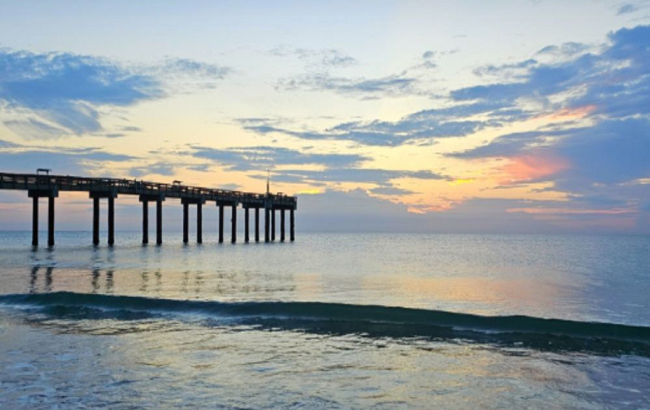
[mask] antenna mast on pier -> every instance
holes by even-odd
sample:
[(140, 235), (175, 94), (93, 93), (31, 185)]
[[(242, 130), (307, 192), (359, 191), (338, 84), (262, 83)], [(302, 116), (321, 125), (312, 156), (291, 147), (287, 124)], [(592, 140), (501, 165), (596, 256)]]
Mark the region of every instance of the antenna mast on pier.
[(267, 168), (267, 185), (266, 190), (267, 198), (270, 194), (270, 168), (271, 167)]

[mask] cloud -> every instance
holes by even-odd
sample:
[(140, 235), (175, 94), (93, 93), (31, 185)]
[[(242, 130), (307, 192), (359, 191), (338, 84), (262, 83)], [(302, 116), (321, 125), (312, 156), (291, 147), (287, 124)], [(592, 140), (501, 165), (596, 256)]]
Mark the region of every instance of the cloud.
[[(549, 209), (561, 208), (568, 209), (577, 218), (579, 214), (586, 218), (588, 213), (579, 210), (592, 210), (591, 218), (619, 209), (636, 215), (636, 220), (629, 215), (624, 223), (633, 225), (642, 230), (647, 226), (647, 212), (643, 210), (650, 204), (650, 194), (644, 193), (642, 185), (631, 183), (650, 177), (650, 26), (631, 27), (608, 34), (609, 43), (594, 52), (594, 48), (572, 43), (558, 47), (547, 47), (537, 54), (563, 55), (560, 62), (522, 62), (519, 67), (524, 68), (512, 83), (504, 82), (461, 89), (450, 93), (453, 99), (475, 103), (498, 103), (504, 110), (516, 108), (531, 101), (536, 101), (547, 111), (555, 112), (546, 118), (583, 118), (578, 124), (570, 121), (523, 132), (504, 134), (484, 145), (447, 156), (471, 160), (486, 158), (502, 158), (506, 160), (500, 170), (512, 178), (500, 182), (506, 184), (513, 180), (533, 182), (545, 181), (553, 183), (553, 189), (569, 194), (569, 202)], [(560, 219), (559, 213), (546, 210), (534, 210), (542, 217)]]
[(141, 177), (153, 174), (167, 176), (173, 176), (175, 167), (179, 166), (179, 164), (159, 163), (152, 163), (145, 166), (139, 167), (134, 167), (130, 168), (129, 172), (131, 176), (137, 177)]
[(29, 139), (55, 139), (64, 135), (66, 131), (58, 127), (53, 126), (37, 120), (33, 118), (29, 118), (25, 120), (9, 120), (4, 122), (5, 126), (17, 134), (21, 135)]
[(120, 127), (120, 130), (124, 132), (140, 132), (143, 130), (139, 127), (135, 126), (124, 126)]
[(50, 168), (55, 174), (82, 175), (93, 174), (97, 169), (101, 169), (106, 162), (123, 162), (135, 159), (131, 156), (105, 152), (97, 148), (59, 148), (55, 150), (39, 147), (28, 147), (16, 144), (5, 146), (0, 142), (0, 162), (3, 166), (3, 171), (7, 171), (19, 173), (34, 173), (37, 168)]
[[(285, 182), (299, 182), (318, 185), (328, 183), (353, 183), (374, 184), (386, 187), (392, 187), (391, 180), (409, 178), (427, 180), (444, 180), (449, 179), (445, 176), (428, 170), (413, 171), (401, 170), (391, 170), (371, 168), (333, 168), (335, 169), (315, 170), (282, 169), (276, 172), (275, 180)], [(263, 178), (265, 175), (258, 175), (252, 177)]]
[[(406, 116), (396, 122), (382, 121), (360, 121), (341, 123), (323, 131), (306, 131), (294, 130), (276, 125), (270, 120), (257, 119), (253, 121), (240, 120), (245, 129), (264, 135), (277, 133), (307, 140), (327, 140), (350, 141), (363, 145), (392, 147), (413, 143), (430, 143), (439, 138), (460, 137), (475, 133), (487, 127), (498, 127), (505, 121), (511, 121), (515, 118), (521, 119), (528, 118), (531, 114), (521, 109), (502, 110), (500, 106), (489, 103), (462, 104), (445, 108), (425, 110)], [(476, 115), (486, 115), (488, 119), (478, 120), (464, 119)]]
[(436, 57), (454, 54), (459, 50), (439, 51), (428, 50), (422, 53), (415, 62), (400, 72), (377, 77), (352, 77), (333, 74), (333, 70), (359, 64), (357, 60), (333, 49), (326, 50), (298, 49), (283, 47), (279, 47), (271, 50), (271, 55), (282, 56), (297, 56), (307, 63), (305, 73), (285, 77), (278, 80), (275, 87), (278, 91), (327, 91), (364, 100), (373, 100), (383, 98), (414, 96), (434, 97), (434, 93), (423, 87), (436, 80), (429, 75), (432, 69), (438, 68)]
[(369, 192), (379, 195), (392, 196), (399, 196), (413, 194), (416, 192), (409, 190), (400, 188), (392, 186), (381, 186), (383, 187), (378, 187), (370, 189)]
[[(406, 116), (397, 121), (357, 121), (341, 123), (323, 131), (302, 131), (289, 129), (276, 124), (272, 121), (258, 118), (254, 121), (240, 120), (245, 129), (262, 135), (271, 134), (282, 134), (306, 140), (320, 140), (351, 141), (361, 145), (395, 147), (406, 144), (423, 143), (431, 143), (439, 138), (461, 137), (469, 135), (488, 127), (499, 127), (505, 122), (529, 118), (532, 114), (520, 108), (502, 109), (501, 105), (487, 102), (460, 104), (449, 107), (420, 111)], [(482, 115), (488, 118), (480, 119), (466, 119), (478, 115)]]
[(0, 99), (7, 103), (9, 108), (26, 109), (55, 125), (47, 127), (43, 121), (28, 121), (22, 124), (12, 124), (28, 131), (28, 135), (34, 137), (33, 131), (39, 128), (45, 131), (43, 135), (52, 136), (55, 128), (78, 135), (101, 130), (96, 107), (101, 105), (128, 106), (144, 100), (158, 98), (163, 95), (160, 83), (152, 77), (137, 74), (105, 59), (62, 53), (35, 54), (28, 52), (13, 52), (2, 50), (0, 54)]
[(26, 112), (36, 117), (4, 122), (12, 130), (28, 138), (53, 138), (69, 135), (93, 134), (102, 131), (100, 119), (100, 106), (127, 107), (166, 96), (167, 82), (181, 75), (199, 78), (222, 79), (227, 73), (228, 69), (184, 59), (168, 59), (161, 65), (146, 67), (129, 66), (104, 58), (66, 53), (38, 53), (0, 49), (0, 102), (4, 102), (7, 109), (19, 114)]
[[(544, 56), (549, 56), (555, 58), (561, 58), (574, 57), (579, 54), (589, 51), (592, 47), (590, 45), (576, 42), (567, 42), (559, 46), (555, 45), (551, 45), (543, 48), (536, 53), (537, 57)], [(524, 62), (525, 66), (529, 67), (534, 65), (538, 61), (531, 59)]]
[(279, 147), (260, 146), (254, 147), (238, 147), (223, 149), (212, 148), (200, 146), (191, 146), (191, 155), (197, 158), (208, 159), (216, 162), (232, 170), (244, 171), (251, 170), (265, 170), (269, 167), (288, 165), (320, 165), (330, 168), (355, 166), (369, 160), (369, 157), (356, 154), (332, 154), (312, 153)]
[(161, 64), (152, 66), (152, 70), (159, 69), (159, 76), (165, 78), (172, 78), (182, 76), (187, 76), (196, 78), (216, 80), (220, 80), (224, 78), (232, 71), (231, 68), (213, 64), (182, 58), (175, 58), (169, 57)]
[(610, 120), (604, 121), (592, 127), (578, 130), (557, 143), (554, 148), (558, 153), (569, 160), (572, 166), (570, 171), (559, 175), (559, 184), (568, 188), (575, 189), (585, 184), (601, 183), (606, 184), (623, 182), (650, 176), (650, 120), (646, 118), (631, 118), (623, 120)]
[(305, 62), (310, 69), (323, 69), (335, 67), (348, 67), (358, 64), (357, 60), (341, 51), (336, 49), (321, 49), (299, 48), (294, 48), (286, 46), (278, 46), (269, 51), (269, 54), (279, 57), (296, 57)]
[[(391, 180), (409, 178), (431, 180), (447, 179), (447, 177), (428, 170), (411, 171), (403, 170), (391, 170), (360, 167), (372, 158), (355, 154), (334, 154), (312, 153), (284, 148), (262, 146), (219, 149), (199, 146), (191, 146), (192, 151), (183, 154), (191, 155), (195, 158), (211, 160), (231, 171), (237, 171), (248, 172), (251, 178), (263, 179), (267, 177), (266, 172), (267, 168), (272, 168), (272, 178), (275, 182), (288, 183), (301, 183), (313, 185), (352, 183), (374, 184), (384, 188), (384, 195), (395, 195), (408, 193), (404, 190), (400, 191), (392, 185)], [(290, 168), (294, 166), (311, 166), (320, 166), (322, 169), (312, 169)]]
[[(589, 175), (594, 182), (613, 182), (642, 176), (647, 169), (643, 164), (650, 159), (645, 153), (650, 151), (650, 135), (648, 131), (650, 108), (650, 26), (641, 26), (630, 29), (622, 29), (609, 35), (610, 44), (599, 54), (582, 54), (570, 60), (548, 65), (534, 63), (520, 81), (511, 84), (503, 83), (465, 88), (452, 92), (452, 97), (461, 101), (496, 102), (508, 108), (516, 108), (518, 99), (544, 99), (562, 93), (568, 94), (556, 111), (592, 118), (592, 124), (572, 128), (544, 129), (503, 135), (486, 145), (450, 155), (457, 158), (510, 157), (525, 154), (542, 146), (549, 147), (570, 161), (572, 175)], [(579, 45), (571, 45), (571, 49), (580, 51)], [(570, 93), (578, 87), (580, 92)]]
[[(423, 214), (408, 213), (408, 206), (369, 195), (365, 190), (357, 189), (349, 191), (330, 190), (320, 194), (299, 196), (300, 210), (299, 228), (304, 231), (329, 232), (418, 232), (455, 233), (533, 233), (624, 232), (636, 223), (634, 213), (627, 210), (602, 208), (593, 209), (581, 208), (582, 203), (567, 211), (560, 211), (572, 206), (563, 202), (547, 201), (539, 201), (532, 206), (528, 201), (509, 199), (469, 199), (444, 212), (434, 212)], [(635, 232), (650, 233), (650, 223), (640, 220), (637, 225), (631, 227)]]
[[(650, 112), (650, 79), (648, 75), (650, 68), (650, 26), (640, 26), (630, 29), (622, 29), (609, 34), (610, 43), (598, 54), (581, 52), (589, 47), (575, 43), (568, 43), (559, 48), (552, 46), (544, 48), (539, 52), (547, 54), (553, 52), (567, 54), (575, 57), (555, 63), (545, 63), (535, 60), (526, 60), (520, 63), (497, 67), (488, 66), (482, 71), (511, 73), (515, 68), (521, 71), (513, 78), (511, 74), (507, 81), (458, 89), (451, 92), (449, 97), (458, 102), (480, 101), (499, 104), (503, 107), (519, 107), (523, 102), (534, 101), (544, 106), (555, 109), (592, 106), (597, 107), (593, 114), (603, 114), (620, 117)], [(570, 95), (558, 103), (552, 103), (550, 98), (563, 93)]]
[[(496, 158), (513, 156), (540, 146), (545, 144), (546, 141), (556, 137), (562, 137), (576, 131), (574, 128), (567, 130), (542, 130), (512, 133), (502, 135), (497, 138), (488, 144), (467, 150), (463, 151), (446, 154), (446, 156), (464, 159)], [(585, 129), (581, 127), (579, 130)]]
[[(283, 57), (296, 57), (305, 63), (305, 73), (285, 77), (278, 80), (274, 89), (281, 91), (330, 91), (339, 94), (368, 100), (389, 97), (397, 97), (424, 93), (415, 87), (417, 81), (415, 77), (408, 75), (408, 70), (395, 74), (374, 78), (357, 77), (353, 78), (332, 74), (334, 70), (359, 64), (357, 60), (336, 49), (320, 49), (294, 48), (283, 46), (274, 48), (270, 51), (271, 55)], [(419, 63), (411, 69), (437, 67), (433, 60), (435, 53), (432, 51), (428, 51), (423, 54)]]
[(294, 91), (298, 90), (305, 91), (331, 91), (345, 95), (351, 95), (365, 99), (378, 99), (384, 97), (391, 97), (418, 94), (414, 87), (417, 79), (403, 75), (392, 75), (384, 77), (371, 79), (365, 78), (350, 78), (333, 76), (328, 73), (310, 73), (302, 75), (280, 79), (276, 85), (276, 89), (283, 91)]
[(13, 143), (8, 141), (0, 140), (0, 150), (2, 150), (10, 148), (16, 148), (20, 146), (20, 145)]
[(639, 7), (633, 4), (628, 3), (623, 5), (618, 8), (617, 14), (618, 16), (628, 14), (630, 14), (639, 10)]

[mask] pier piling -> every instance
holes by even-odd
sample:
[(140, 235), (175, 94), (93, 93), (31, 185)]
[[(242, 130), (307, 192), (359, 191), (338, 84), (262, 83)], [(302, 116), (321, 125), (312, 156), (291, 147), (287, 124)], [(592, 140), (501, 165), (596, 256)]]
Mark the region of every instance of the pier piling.
[(245, 225), (244, 223), (245, 237), (245, 243), (249, 243), (249, 209), (250, 208), (246, 207), (243, 209), (245, 210), (244, 217)]
[(156, 242), (157, 246), (162, 244), (162, 234), (163, 230), (162, 223), (162, 199), (158, 199), (156, 202)]
[(270, 242), (270, 211), (268, 207), (266, 207), (265, 210), (265, 241), (266, 243)]
[(148, 229), (149, 231), (148, 222), (148, 201), (149, 200), (146, 199), (142, 200), (142, 209), (143, 213), (142, 218), (142, 243), (144, 244), (148, 244)]
[(219, 210), (219, 237), (218, 239), (219, 243), (223, 243), (224, 220), (224, 207), (222, 204), (218, 204)]
[(33, 208), (32, 231), (32, 246), (38, 246), (38, 223), (39, 215), (38, 211), (39, 199), (36, 195), (32, 198), (33, 200)]
[(183, 201), (183, 243), (187, 244), (189, 239), (189, 226), (188, 228), (189, 220), (189, 204)]
[(198, 201), (197, 206), (197, 243), (202, 243), (202, 203)]
[(48, 246), (50, 247), (54, 246), (55, 242), (54, 237), (55, 215), (55, 196), (49, 196), (48, 199)]
[(100, 210), (100, 206), (99, 197), (94, 197), (93, 200), (93, 245), (99, 245), (99, 226)]
[(285, 240), (285, 209), (281, 209), (280, 214), (281, 212), (280, 225), (280, 238), (281, 242), (284, 242)]
[(259, 225), (259, 209), (257, 206), (255, 209), (255, 241), (258, 242), (260, 241), (260, 237), (259, 232), (260, 232)]
[(233, 204), (232, 206), (231, 219), (232, 228), (231, 237), (231, 243), (236, 243), (236, 235), (237, 217), (237, 213), (236, 208), (237, 210), (237, 204)]
[(50, 247), (54, 246), (55, 207), (55, 199), (58, 195), (58, 189), (54, 188), (55, 189), (32, 189), (28, 190), (28, 197), (31, 197), (33, 201), (32, 230), (32, 246), (38, 246), (39, 241), (38, 234), (39, 219), (38, 210), (38, 202), (41, 197), (48, 198), (48, 246)]
[(114, 200), (118, 195), (113, 191), (90, 191), (89, 196), (93, 201), (93, 220), (92, 224), (93, 228), (93, 245), (98, 246), (100, 242), (100, 200), (104, 198), (108, 198), (108, 244), (112, 246), (114, 243)]
[(114, 230), (115, 220), (115, 199), (112, 195), (108, 199), (108, 245), (113, 247), (115, 239), (114, 235), (115, 229)]

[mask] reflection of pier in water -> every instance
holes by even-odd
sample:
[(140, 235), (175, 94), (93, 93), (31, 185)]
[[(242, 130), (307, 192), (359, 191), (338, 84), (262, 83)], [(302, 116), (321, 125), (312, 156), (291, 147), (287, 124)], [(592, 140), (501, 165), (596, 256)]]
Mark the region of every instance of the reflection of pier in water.
[[(163, 274), (163, 269), (144, 269), (139, 271), (125, 270), (119, 273), (113, 268), (93, 268), (88, 271), (90, 292), (95, 293), (114, 294), (119, 284), (115, 277), (130, 275), (128, 279), (139, 278), (139, 283), (128, 281), (128, 289), (117, 290), (118, 294), (135, 290), (140, 294), (158, 296), (169, 292), (173, 293), (209, 296), (215, 295), (224, 296), (247, 294), (260, 294), (276, 295), (281, 292), (296, 292), (296, 286), (293, 282), (292, 275), (272, 276), (280, 284), (274, 285), (266, 279), (263, 285), (259, 283), (259, 273), (241, 271), (237, 272), (218, 271), (211, 273), (201, 270), (185, 270), (181, 272)], [(55, 291), (67, 291), (78, 292), (87, 290), (77, 288), (71, 289), (60, 285), (56, 288), (56, 274), (69, 274), (82, 271), (71, 271), (50, 266), (33, 266), (29, 272), (29, 293), (43, 293)], [(176, 279), (165, 282), (164, 277)], [(67, 283), (73, 283), (78, 286), (81, 282), (76, 281)]]
[(26, 190), (33, 201), (32, 230), (32, 246), (38, 246), (38, 207), (40, 198), (48, 198), (48, 246), (54, 246), (55, 200), (62, 191), (79, 192), (88, 192), (93, 202), (93, 245), (99, 245), (100, 199), (108, 199), (108, 244), (113, 246), (115, 239), (114, 229), (115, 217), (115, 199), (120, 195), (136, 195), (142, 204), (142, 242), (146, 245), (149, 241), (149, 219), (148, 202), (156, 202), (156, 244), (162, 244), (162, 204), (168, 198), (180, 199), (183, 206), (183, 243), (189, 242), (189, 205), (196, 205), (197, 243), (202, 243), (202, 233), (203, 205), (207, 202), (214, 202), (219, 209), (219, 243), (224, 241), (224, 207), (231, 207), (231, 243), (237, 242), (237, 208), (240, 204), (244, 210), (244, 226), (245, 242), (249, 243), (249, 210), (254, 209), (255, 241), (259, 243), (260, 209), (264, 209), (265, 242), (275, 241), (276, 229), (276, 211), (280, 211), (280, 241), (285, 242), (285, 211), (289, 211), (290, 240), (295, 241), (295, 221), (294, 212), (297, 208), (297, 198), (280, 193), (272, 194), (268, 191), (264, 194), (189, 186), (178, 183), (169, 184), (125, 179), (93, 178), (36, 174), (20, 174), (0, 173), (0, 190)]

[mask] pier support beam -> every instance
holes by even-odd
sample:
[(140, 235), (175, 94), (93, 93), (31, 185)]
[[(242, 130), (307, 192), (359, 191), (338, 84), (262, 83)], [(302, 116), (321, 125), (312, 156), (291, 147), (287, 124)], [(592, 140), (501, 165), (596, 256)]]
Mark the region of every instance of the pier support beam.
[(38, 246), (38, 216), (39, 218), (38, 207), (39, 199), (36, 195), (32, 198), (33, 200), (33, 209), (32, 232), (32, 246)]
[(149, 228), (148, 223), (148, 201), (149, 200), (146, 199), (142, 200), (142, 209), (143, 213), (142, 218), (142, 243), (144, 244), (148, 244), (148, 232)]
[(231, 243), (236, 243), (236, 239), (237, 219), (237, 204), (233, 204), (232, 206), (231, 219), (232, 228), (231, 237)]
[(32, 233), (32, 246), (38, 246), (38, 199), (44, 197), (48, 198), (48, 246), (51, 247), (55, 244), (54, 236), (55, 218), (55, 198), (58, 197), (58, 189), (54, 186), (52, 189), (40, 190), (28, 190), (28, 196), (33, 199), (33, 210)]
[(197, 232), (197, 243), (202, 243), (202, 206), (205, 202), (205, 200), (200, 198), (182, 198), (181, 202), (183, 206), (183, 242), (188, 244), (189, 238), (189, 205), (197, 205)]
[(162, 200), (158, 199), (156, 202), (156, 242), (157, 246), (162, 244), (162, 233), (163, 229), (162, 218)]
[(275, 241), (276, 224), (275, 223), (276, 216), (275, 209), (272, 208), (270, 211), (271, 211), (271, 241)]
[(142, 244), (148, 244), (149, 223), (148, 216), (148, 204), (151, 200), (151, 202), (156, 202), (156, 209), (157, 213), (156, 218), (156, 243), (161, 245), (162, 241), (162, 203), (165, 199), (163, 195), (140, 195), (139, 199), (143, 206), (143, 223)]
[(290, 239), (292, 242), (295, 241), (295, 226), (294, 209), (291, 209), (290, 212)]
[(219, 243), (223, 243), (223, 234), (224, 228), (223, 230), (224, 222), (224, 205), (222, 204), (217, 204), (219, 208), (219, 237), (218, 239)]
[(186, 201), (182, 203), (183, 209), (183, 243), (187, 244), (189, 240), (189, 205)]
[(249, 207), (246, 207), (244, 208), (245, 212), (244, 216), (245, 224), (245, 228), (244, 226), (245, 232), (245, 243), (249, 243)]
[(255, 210), (255, 241), (258, 242), (260, 241), (259, 232), (259, 208), (256, 207)]
[(99, 226), (100, 210), (100, 206), (99, 197), (94, 197), (93, 200), (93, 245), (99, 245)]
[(104, 198), (108, 198), (108, 245), (114, 245), (114, 200), (117, 196), (116, 191), (90, 191), (89, 196), (93, 201), (93, 245), (96, 246), (100, 243), (99, 235), (100, 225), (100, 200)]
[(114, 243), (114, 236), (115, 228), (114, 230), (115, 212), (115, 207), (114, 205), (115, 201), (115, 197), (111, 196), (108, 199), (108, 245), (113, 247)]
[(50, 247), (54, 246), (55, 242), (54, 236), (55, 216), (55, 196), (49, 196), (48, 199), (48, 246)]
[(285, 209), (281, 209), (280, 212), (281, 217), (280, 220), (280, 238), (281, 242), (284, 242), (285, 240)]
[(270, 210), (267, 206), (267, 208), (265, 208), (265, 241), (266, 243), (270, 242)]
[(197, 206), (197, 243), (202, 243), (202, 203), (198, 201)]

